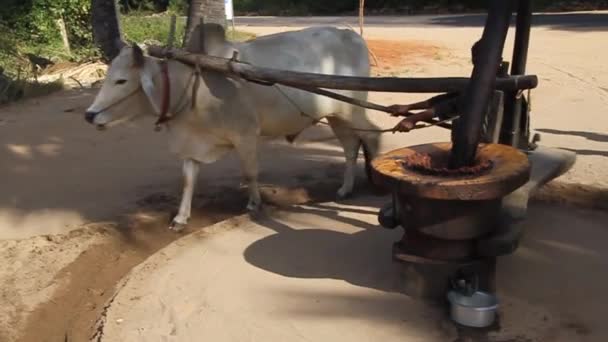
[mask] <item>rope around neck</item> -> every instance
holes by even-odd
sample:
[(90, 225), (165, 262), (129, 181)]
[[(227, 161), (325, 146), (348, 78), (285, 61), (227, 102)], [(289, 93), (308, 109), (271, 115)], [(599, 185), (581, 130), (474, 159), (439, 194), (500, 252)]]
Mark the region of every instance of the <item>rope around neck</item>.
[[(162, 125), (165, 124), (172, 119), (178, 114), (183, 111), (183, 107), (182, 102), (183, 103), (187, 93), (195, 77), (199, 77), (201, 75), (195, 70), (190, 76), (188, 82), (181, 92), (181, 96), (177, 102), (177, 106), (178, 110), (176, 110), (172, 115), (160, 116), (155, 125), (155, 130), (160, 131)], [(192, 104), (192, 108), (194, 108), (196, 104), (195, 96), (197, 92), (198, 84), (195, 83), (192, 92), (192, 99), (191, 97)], [(167, 115), (171, 111), (170, 108), (170, 94), (169, 94), (167, 107), (168, 105)]]

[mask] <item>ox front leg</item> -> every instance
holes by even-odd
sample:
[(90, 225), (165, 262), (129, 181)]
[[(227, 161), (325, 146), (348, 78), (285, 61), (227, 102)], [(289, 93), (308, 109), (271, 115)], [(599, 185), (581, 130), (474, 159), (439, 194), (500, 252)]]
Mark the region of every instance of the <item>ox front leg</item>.
[(177, 216), (173, 220), (169, 228), (174, 231), (179, 231), (185, 228), (190, 217), (192, 198), (198, 175), (200, 166), (199, 162), (191, 159), (186, 159), (183, 163), (183, 174), (184, 182), (181, 202)]
[(250, 212), (257, 212), (261, 209), (262, 203), (258, 182), (258, 172), (257, 137), (253, 137), (250, 139), (245, 139), (235, 146), (238, 155), (241, 163), (244, 180), (248, 187), (249, 197), (247, 208)]

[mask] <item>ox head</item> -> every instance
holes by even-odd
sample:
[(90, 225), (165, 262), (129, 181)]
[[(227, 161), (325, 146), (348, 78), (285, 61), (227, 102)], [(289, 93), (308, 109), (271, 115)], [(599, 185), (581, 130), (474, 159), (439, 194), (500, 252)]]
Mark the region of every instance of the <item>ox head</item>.
[(128, 46), (120, 41), (120, 52), (112, 61), (103, 84), (92, 105), (86, 111), (85, 120), (101, 129), (131, 120), (142, 115), (155, 113), (143, 89), (142, 83), (149, 81), (146, 65), (150, 63), (144, 55), (140, 47), (136, 45)]

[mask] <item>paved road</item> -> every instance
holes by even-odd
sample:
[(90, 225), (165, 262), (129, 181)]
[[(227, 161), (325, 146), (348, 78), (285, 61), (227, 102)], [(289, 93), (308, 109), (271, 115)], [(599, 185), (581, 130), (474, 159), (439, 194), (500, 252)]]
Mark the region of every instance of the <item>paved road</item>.
[[(483, 26), (486, 14), (467, 14), (465, 15), (427, 15), (405, 16), (368, 16), (365, 20), (366, 26), (377, 27), (422, 27), (435, 26), (476, 27)], [(553, 14), (534, 14), (534, 26), (543, 26), (558, 29), (580, 31), (595, 30), (608, 31), (608, 11), (598, 11), (594, 12), (584, 12)], [(354, 26), (358, 25), (358, 18), (353, 16), (296, 17), (275, 17), (262, 16), (258, 17), (236, 17), (236, 24), (240, 26), (302, 26), (325, 25), (341, 25), (348, 24)]]

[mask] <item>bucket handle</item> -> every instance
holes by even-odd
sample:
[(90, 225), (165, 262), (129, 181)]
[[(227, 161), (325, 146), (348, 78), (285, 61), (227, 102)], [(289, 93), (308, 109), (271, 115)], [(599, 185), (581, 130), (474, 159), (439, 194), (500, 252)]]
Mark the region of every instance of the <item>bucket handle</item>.
[(478, 291), (479, 287), (479, 276), (474, 273), (467, 274), (461, 269), (456, 272), (456, 274), (450, 278), (450, 284), (452, 289), (466, 296), (471, 296)]

